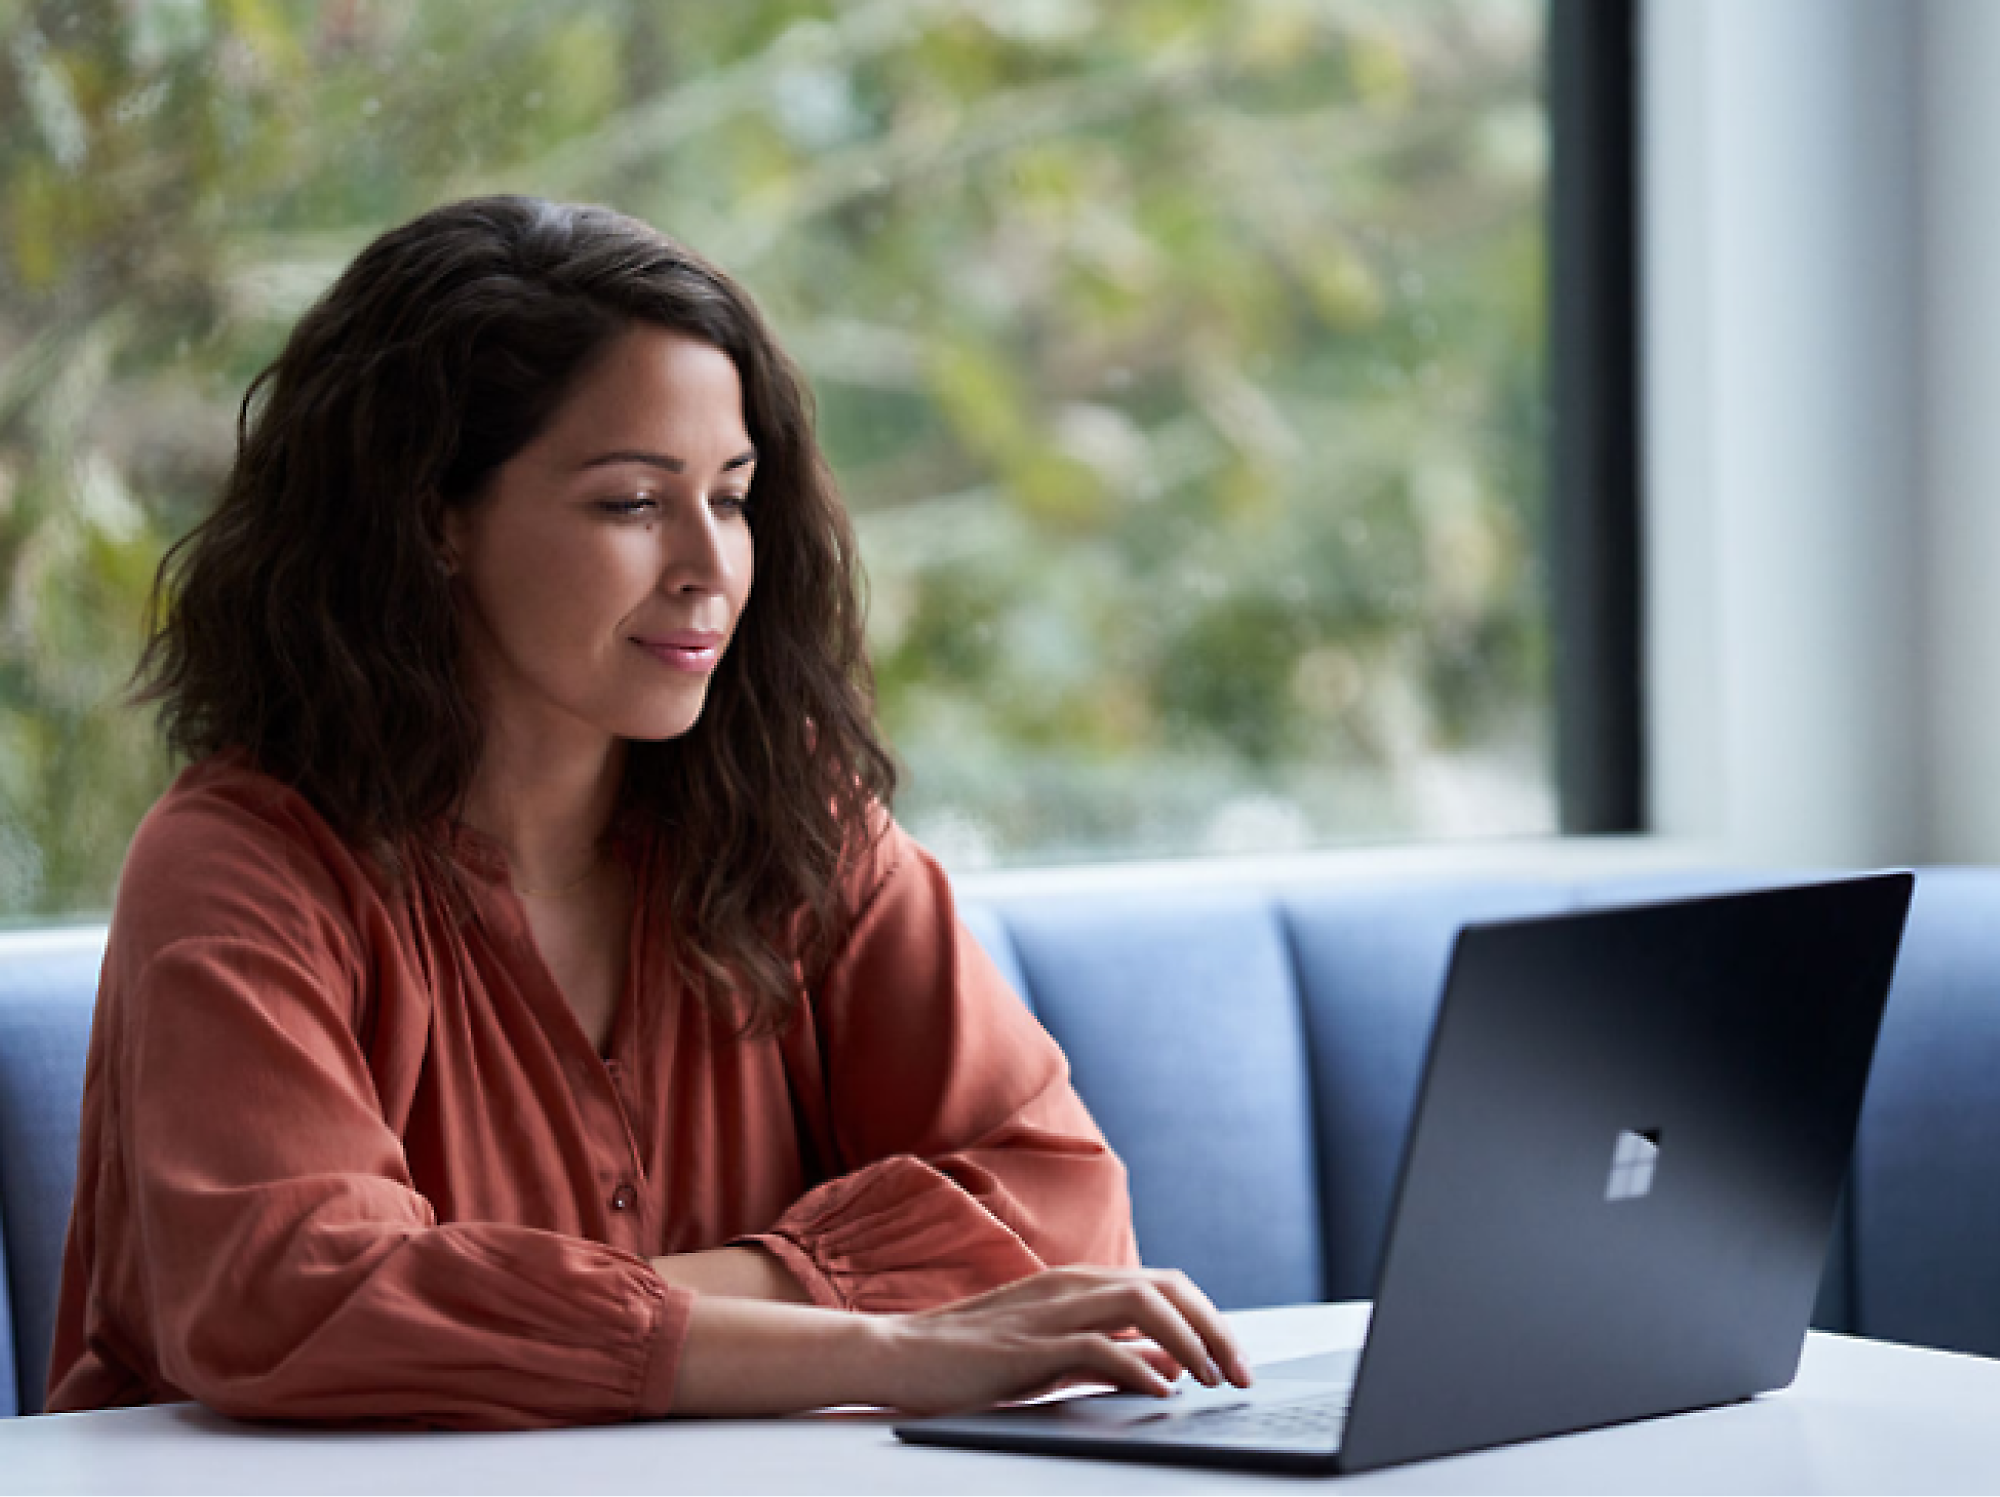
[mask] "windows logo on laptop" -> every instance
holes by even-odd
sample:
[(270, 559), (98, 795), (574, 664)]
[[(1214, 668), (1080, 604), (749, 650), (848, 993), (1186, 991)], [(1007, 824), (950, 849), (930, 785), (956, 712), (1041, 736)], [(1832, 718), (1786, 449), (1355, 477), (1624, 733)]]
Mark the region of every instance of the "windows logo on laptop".
[(1607, 1202), (1634, 1199), (1648, 1195), (1651, 1191), (1659, 1149), (1660, 1130), (1656, 1129), (1626, 1130), (1618, 1134), (1604, 1197)]

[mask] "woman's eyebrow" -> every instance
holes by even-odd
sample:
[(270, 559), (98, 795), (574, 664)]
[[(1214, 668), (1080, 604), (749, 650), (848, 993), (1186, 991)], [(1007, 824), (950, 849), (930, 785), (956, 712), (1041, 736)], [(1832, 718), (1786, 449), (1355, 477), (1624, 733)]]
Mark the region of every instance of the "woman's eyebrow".
[[(620, 464), (640, 464), (656, 467), (675, 474), (685, 473), (687, 465), (684, 459), (673, 455), (637, 450), (620, 449), (591, 457), (579, 465), (580, 470)], [(721, 471), (727, 472), (756, 463), (757, 455), (753, 448), (738, 454), (722, 464)]]

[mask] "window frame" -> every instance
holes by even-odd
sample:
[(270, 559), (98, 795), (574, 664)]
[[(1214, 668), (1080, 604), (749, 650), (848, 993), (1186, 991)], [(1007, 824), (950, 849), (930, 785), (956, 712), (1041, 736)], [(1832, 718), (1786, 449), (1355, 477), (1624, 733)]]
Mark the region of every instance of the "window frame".
[(1552, 160), (1548, 205), (1549, 475), (1545, 526), (1558, 827), (1564, 835), (1644, 832), (1648, 830), (1643, 671), (1641, 340), (1638, 0), (1551, 0), (1548, 21), (1548, 102)]

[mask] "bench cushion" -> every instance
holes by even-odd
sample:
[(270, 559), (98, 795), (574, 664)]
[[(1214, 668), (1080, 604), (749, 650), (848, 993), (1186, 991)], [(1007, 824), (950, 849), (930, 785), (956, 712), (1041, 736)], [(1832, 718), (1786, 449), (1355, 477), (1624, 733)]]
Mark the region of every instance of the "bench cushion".
[[(1593, 880), (1462, 878), (1375, 885), (1213, 886), (1146, 892), (1109, 883), (1081, 893), (1000, 892), (963, 902), (964, 922), (1068, 1052), (1079, 1090), (1131, 1170), (1138, 1241), (1149, 1262), (1184, 1267), (1225, 1307), (1368, 1295), (1452, 939), (1461, 924), (1781, 881), (1769, 872)], [(1937, 870), (1922, 875), (1867, 1100), (1854, 1172), (1815, 1324), (1996, 1356), (2000, 1347), (2000, 1083), (2000, 870)], [(103, 932), (84, 929), (0, 936), (0, 1411), (39, 1409), (75, 1162), (78, 1101)]]
[(0, 1358), (0, 1393), (10, 1413), (41, 1411), (66, 1228), (75, 1174), (83, 1069), (102, 949), (101, 928), (13, 939), (0, 963), (0, 1223), (4, 1223), (7, 1302), (11, 1315), (4, 1358)]
[(1322, 1295), (1322, 1256), (1315, 1199), (1314, 1133), (1298, 1001), (1287, 940), (1276, 911), (1261, 895), (1224, 891), (1009, 901), (1001, 909), (1035, 1008), (1070, 1060), (1077, 1087), (1130, 1171), (1138, 1242), (1148, 1261), (1182, 1267), (1224, 1308), (1315, 1300)]

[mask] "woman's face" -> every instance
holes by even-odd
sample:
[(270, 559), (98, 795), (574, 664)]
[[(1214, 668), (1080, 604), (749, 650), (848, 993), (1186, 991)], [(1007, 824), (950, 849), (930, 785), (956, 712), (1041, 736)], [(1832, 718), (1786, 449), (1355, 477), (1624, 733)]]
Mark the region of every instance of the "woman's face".
[(489, 730), (527, 741), (672, 738), (689, 731), (701, 712), (712, 671), (730, 641), (751, 589), (753, 550), (746, 509), (755, 460), (743, 417), (740, 380), (730, 357), (709, 344), (649, 324), (623, 334), (582, 381), (539, 436), (495, 472), (481, 496), (446, 516), (445, 557), (457, 584), (466, 670)]

